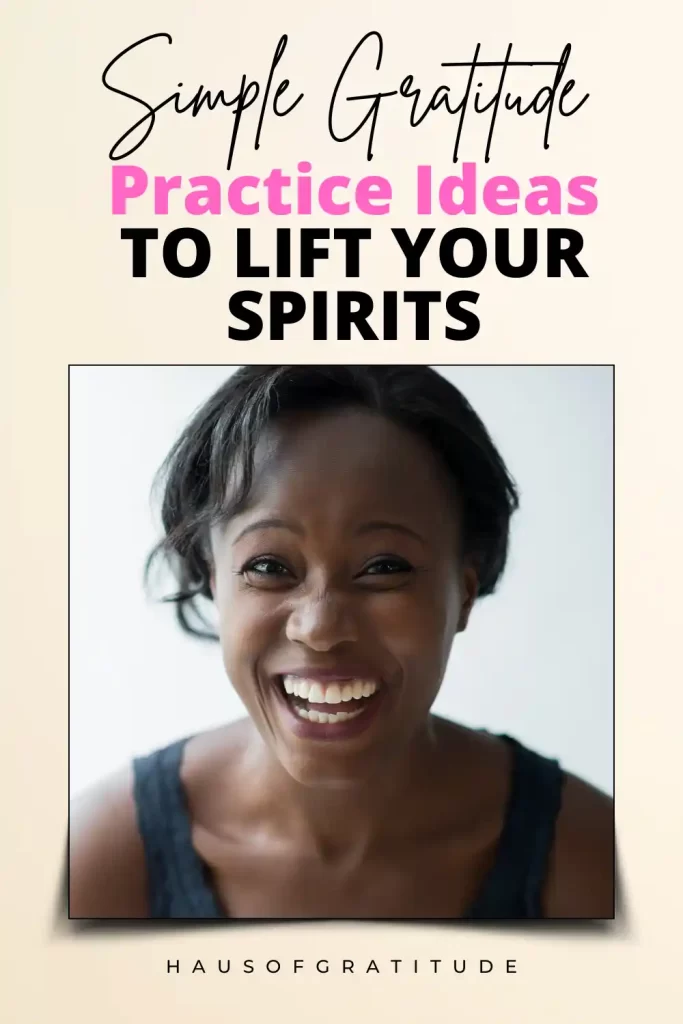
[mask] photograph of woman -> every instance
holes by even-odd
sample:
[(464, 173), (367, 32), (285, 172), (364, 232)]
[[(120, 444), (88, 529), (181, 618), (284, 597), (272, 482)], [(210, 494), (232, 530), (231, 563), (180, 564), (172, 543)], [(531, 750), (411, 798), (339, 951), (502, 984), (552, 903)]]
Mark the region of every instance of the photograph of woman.
[(614, 917), (614, 815), (611, 795), (510, 735), (468, 726), (433, 712), (453, 649), (479, 604), (496, 591), (508, 564), (511, 523), (524, 502), (514, 475), (480, 417), (461, 391), (437, 369), (424, 366), (251, 366), (236, 368), (190, 419), (168, 454), (159, 478), (163, 532), (145, 567), (150, 589), (161, 572), (173, 580), (162, 596), (173, 606), (179, 628), (213, 651), (247, 713), (235, 721), (189, 734), (141, 755), (73, 800), (70, 819), (69, 910), (70, 918), (415, 919), (606, 919)]

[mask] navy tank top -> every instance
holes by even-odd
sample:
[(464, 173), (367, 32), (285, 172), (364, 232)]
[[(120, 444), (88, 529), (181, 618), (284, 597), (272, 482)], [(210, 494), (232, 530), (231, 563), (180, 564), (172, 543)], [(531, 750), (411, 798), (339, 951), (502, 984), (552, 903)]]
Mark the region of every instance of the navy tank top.
[[(542, 917), (541, 897), (551, 851), (565, 776), (557, 761), (546, 758), (528, 749), (511, 737), (503, 735), (502, 739), (511, 746), (513, 755), (511, 790), (495, 860), (476, 899), (464, 919), (513, 920)], [(148, 874), (150, 918), (227, 918), (212, 888), (207, 867), (198, 856), (192, 843), (191, 824), (180, 774), (183, 753), (188, 737), (134, 761), (134, 795), (139, 830), (143, 844)]]

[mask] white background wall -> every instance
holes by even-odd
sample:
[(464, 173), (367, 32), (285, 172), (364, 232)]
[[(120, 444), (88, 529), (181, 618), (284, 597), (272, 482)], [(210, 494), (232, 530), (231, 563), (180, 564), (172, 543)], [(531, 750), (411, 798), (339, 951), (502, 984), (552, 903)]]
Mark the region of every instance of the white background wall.
[[(521, 509), (514, 520), (510, 561), (499, 592), (476, 605), (467, 632), (458, 638), (435, 711), (467, 724), (512, 734), (540, 752), (559, 757), (567, 769), (612, 792), (612, 372), (605, 367), (469, 367), (437, 368), (464, 391), (490, 430), (521, 490)], [(158, 536), (149, 492), (153, 476), (188, 417), (232, 371), (224, 366), (78, 367), (71, 368), (70, 552), (70, 724), (71, 786), (73, 795), (131, 757), (184, 735), (242, 715), (242, 707), (223, 673), (218, 646), (184, 636), (175, 623), (172, 607), (152, 603), (142, 590), (143, 561)]]

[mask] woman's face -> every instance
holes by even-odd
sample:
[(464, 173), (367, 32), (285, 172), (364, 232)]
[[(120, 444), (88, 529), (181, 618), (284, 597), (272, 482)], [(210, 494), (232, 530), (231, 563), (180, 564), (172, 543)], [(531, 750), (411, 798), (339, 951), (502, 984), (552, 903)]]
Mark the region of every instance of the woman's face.
[(454, 635), (465, 626), (476, 591), (476, 575), (460, 561), (458, 513), (436, 457), (420, 439), (382, 417), (356, 408), (280, 420), (258, 446), (254, 482), (248, 507), (212, 533), (214, 568), (213, 584), (225, 669), (263, 737), (288, 773), (306, 785), (339, 786), (360, 782), (391, 764), (425, 728), (432, 703), (437, 695)]

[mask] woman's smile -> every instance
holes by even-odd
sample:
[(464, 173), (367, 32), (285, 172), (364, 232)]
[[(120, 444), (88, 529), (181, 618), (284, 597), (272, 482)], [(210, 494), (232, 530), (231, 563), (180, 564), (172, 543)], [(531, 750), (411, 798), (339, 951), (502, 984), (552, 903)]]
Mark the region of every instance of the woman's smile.
[(367, 673), (353, 673), (334, 670), (301, 670), (279, 674), (274, 677), (271, 688), (275, 696), (279, 721), (300, 739), (339, 740), (351, 739), (367, 730), (386, 701), (388, 688)]

